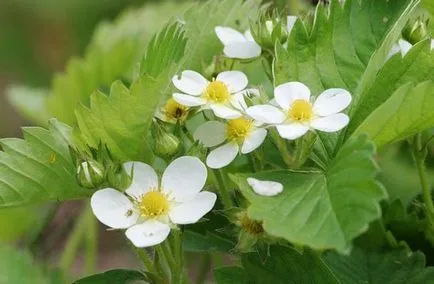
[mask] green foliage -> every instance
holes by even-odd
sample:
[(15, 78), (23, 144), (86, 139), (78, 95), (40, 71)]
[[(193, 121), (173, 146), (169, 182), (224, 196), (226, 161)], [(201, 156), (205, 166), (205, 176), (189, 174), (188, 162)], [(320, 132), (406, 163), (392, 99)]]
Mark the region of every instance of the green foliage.
[(228, 267), (217, 269), (215, 275), (218, 284), (241, 283), (261, 284), (270, 283), (340, 283), (345, 284), (364, 283), (368, 284), (385, 283), (403, 284), (412, 283), (431, 283), (434, 275), (434, 268), (425, 268), (425, 259), (422, 253), (411, 253), (404, 249), (392, 249), (380, 252), (367, 252), (357, 248), (348, 256), (340, 255), (334, 252), (328, 252), (323, 255), (309, 250), (299, 251), (292, 248), (271, 246), (269, 256), (264, 263), (256, 252), (242, 255), (242, 267)]
[(0, 246), (0, 283), (20, 283), (27, 284), (25, 283), (40, 284), (46, 284), (50, 283), (43, 270), (38, 264), (36, 264), (29, 253), (25, 251), (18, 251), (11, 247), (5, 246)]
[(434, 267), (425, 268), (425, 258), (423, 254), (419, 252), (413, 253), (403, 249), (390, 250), (382, 252), (376, 252), (364, 251), (356, 248), (350, 256), (342, 256), (332, 252), (326, 253), (324, 258), (325, 262), (330, 268), (339, 280), (344, 284), (362, 283), (377, 284), (383, 283), (406, 284), (432, 283), (434, 275)]
[[(371, 85), (378, 71), (383, 64), (390, 49), (400, 34), (402, 28), (408, 19), (410, 13), (415, 7), (418, 1), (408, 0), (391, 1), (381, 0), (346, 1), (343, 7), (336, 0), (331, 2), (329, 11), (322, 5), (318, 5), (315, 15), (315, 20), (312, 28), (309, 31), (301, 21), (297, 21), (291, 33), (286, 50), (280, 45), (276, 45), (276, 59), (274, 65), (275, 85), (290, 81), (299, 81), (309, 86), (313, 95), (317, 95), (324, 90), (330, 88), (344, 88), (350, 91), (353, 97), (352, 107), (357, 107), (361, 90)], [(316, 149), (324, 163), (334, 156), (338, 135), (321, 135), (322, 149)]]
[(29, 127), (23, 128), (24, 139), (12, 138), (1, 139), (0, 143), (3, 149), (0, 153), (0, 207), (8, 207), (53, 200), (57, 201), (88, 196), (91, 192), (81, 188), (77, 185), (75, 177), (75, 165), (72, 163), (67, 143), (57, 131), (58, 127), (69, 128), (65, 125), (55, 126), (60, 123), (53, 120), (49, 130), (37, 127)]
[(187, 52), (183, 60), (182, 68), (194, 70), (199, 72), (205, 69), (211, 61), (214, 56), (221, 53), (223, 47), (216, 35), (214, 29), (217, 26), (229, 26), (243, 31), (247, 29), (250, 18), (255, 19), (259, 10), (261, 0), (249, 0), (245, 1), (239, 0), (225, 0), (221, 1), (208, 1), (202, 4), (198, 4), (187, 11), (184, 17), (185, 23), (185, 32), (188, 42), (186, 48)]
[(370, 114), (366, 120), (360, 125), (354, 133), (355, 136), (361, 133), (368, 133), (378, 146), (381, 146), (390, 143), (409, 137), (430, 128), (434, 127), (434, 113), (431, 108), (434, 104), (434, 81), (427, 81), (414, 86), (411, 82), (406, 84), (400, 88), (383, 104)]
[[(285, 170), (265, 172), (254, 174), (238, 174), (232, 177), (251, 204), (248, 210), (249, 216), (253, 219), (262, 221), (265, 231), (273, 236), (282, 237), (295, 244), (304, 245), (317, 249), (334, 248), (341, 252), (348, 252), (351, 248), (352, 240), (368, 228), (368, 223), (380, 217), (381, 212), (378, 202), (386, 197), (385, 191), (374, 179), (377, 169), (373, 159), (375, 152), (374, 145), (364, 136), (360, 136), (354, 139), (350, 139), (340, 150), (325, 173), (314, 171), (289, 171)], [(255, 194), (247, 183), (246, 178), (251, 176), (259, 179), (277, 181), (283, 184), (285, 190), (276, 197), (265, 197)]]
[(133, 270), (119, 269), (110, 270), (100, 274), (96, 274), (73, 282), (75, 284), (98, 284), (117, 283), (121, 284), (136, 283), (146, 283), (143, 281), (148, 280), (146, 276), (138, 271)]
[(187, 230), (185, 231), (183, 236), (184, 240), (184, 247), (185, 251), (194, 252), (209, 252), (213, 251), (228, 252), (234, 248), (235, 244), (229, 240), (226, 239), (216, 234), (208, 232), (204, 235), (196, 232)]

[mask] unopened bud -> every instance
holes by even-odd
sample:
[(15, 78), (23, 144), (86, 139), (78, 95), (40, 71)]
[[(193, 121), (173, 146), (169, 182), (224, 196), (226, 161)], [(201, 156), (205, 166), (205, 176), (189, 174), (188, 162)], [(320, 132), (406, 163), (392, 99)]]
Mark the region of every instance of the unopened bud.
[(407, 24), (402, 33), (403, 38), (412, 44), (415, 44), (420, 41), (424, 39), (429, 35), (427, 27), (428, 24), (428, 20), (425, 20), (420, 17), (418, 17), (415, 21), (407, 23)]
[(122, 165), (118, 164), (112, 164), (108, 170), (107, 179), (110, 186), (117, 189), (122, 190), (124, 190), (130, 186), (131, 182), (131, 178), (129, 174), (131, 174), (126, 172)]
[(251, 23), (251, 32), (253, 37), (258, 44), (262, 47), (266, 49), (273, 49), (276, 42), (284, 43), (287, 39), (289, 34), (286, 25), (285, 21), (277, 16), (273, 15), (270, 17), (264, 16), (260, 19), (258, 23)]
[(95, 161), (91, 160), (89, 161), (85, 161), (80, 164), (77, 169), (77, 179), (79, 183), (82, 187), (89, 188), (96, 188), (101, 185), (104, 180), (104, 169), (103, 165)]
[(152, 132), (154, 139), (153, 149), (155, 154), (161, 158), (165, 160), (169, 160), (174, 157), (181, 152), (182, 146), (183, 146), (179, 138), (173, 134), (167, 131), (165, 127), (161, 125), (157, 122), (154, 122)]

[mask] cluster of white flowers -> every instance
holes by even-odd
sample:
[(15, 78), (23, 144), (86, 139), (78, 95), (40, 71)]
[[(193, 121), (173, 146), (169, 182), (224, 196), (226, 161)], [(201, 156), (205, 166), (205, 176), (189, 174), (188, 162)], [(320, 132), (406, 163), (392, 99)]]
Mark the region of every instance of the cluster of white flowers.
[(274, 99), (268, 104), (256, 105), (248, 107), (245, 101), (245, 89), (248, 84), (247, 76), (239, 71), (228, 71), (221, 73), (211, 83), (195, 71), (188, 70), (183, 72), (180, 77), (174, 76), (173, 81), (174, 85), (185, 94), (175, 93), (172, 97), (180, 104), (191, 107), (199, 105), (201, 110), (211, 109), (219, 120), (207, 121), (196, 130), (194, 137), (207, 147), (211, 148), (216, 147), (209, 154), (206, 162), (208, 167), (216, 169), (224, 167), (231, 163), (239, 153), (246, 154), (255, 150), (265, 141), (268, 127), (275, 127), (282, 138), (293, 140), (302, 137), (308, 130), (315, 130), (327, 132), (339, 131), (349, 123), (349, 117), (341, 112), (351, 104), (351, 96), (349, 92), (343, 89), (327, 89), (314, 100), (311, 99), (311, 93), (308, 87), (299, 82), (290, 82), (279, 85), (274, 90)]
[[(299, 138), (310, 130), (329, 132), (339, 131), (349, 123), (348, 115), (341, 113), (351, 102), (351, 95), (344, 89), (328, 89), (321, 93), (316, 99), (312, 99), (310, 89), (300, 82), (289, 82), (276, 86), (274, 90), (274, 98), (267, 104), (248, 106), (245, 100), (246, 93), (260, 93), (254, 89), (248, 89), (248, 78), (242, 71), (226, 71), (219, 74), (211, 82), (195, 71), (186, 70), (171, 79), (178, 91), (167, 103), (161, 116), (170, 121), (186, 119), (189, 108), (195, 108), (199, 111), (210, 110), (214, 113), (216, 119), (206, 122), (198, 127), (193, 136), (205, 146), (212, 149), (205, 160), (209, 168), (216, 169), (229, 165), (239, 154), (248, 154), (260, 147), (267, 135), (269, 128), (274, 127), (282, 138), (291, 140)], [(217, 197), (213, 192), (201, 191), (207, 179), (207, 167), (196, 157), (184, 156), (173, 161), (166, 169), (159, 184), (159, 179), (152, 166), (139, 162), (129, 162), (124, 165), (125, 170), (131, 175), (132, 183), (124, 193), (112, 188), (101, 189), (94, 193), (91, 199), (91, 207), (97, 218), (104, 224), (114, 229), (126, 229), (125, 234), (136, 247), (147, 247), (161, 243), (166, 239), (172, 229), (178, 225), (195, 223), (213, 208)], [(224, 52), (227, 57), (244, 59), (260, 56), (261, 48), (253, 39), (249, 31), (244, 34), (227, 27), (215, 27), (216, 34), (225, 45)], [(284, 190), (282, 184), (274, 181), (263, 181), (250, 177), (246, 181), (256, 193), (263, 196), (275, 196)], [(288, 17), (288, 28), (289, 33), (296, 20), (296, 17)]]

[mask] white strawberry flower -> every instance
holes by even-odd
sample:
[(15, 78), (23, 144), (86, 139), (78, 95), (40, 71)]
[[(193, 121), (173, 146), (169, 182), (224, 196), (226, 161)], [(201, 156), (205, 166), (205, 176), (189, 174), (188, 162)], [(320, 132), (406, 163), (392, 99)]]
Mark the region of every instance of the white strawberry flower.
[(279, 194), (283, 191), (283, 186), (281, 183), (273, 181), (266, 181), (260, 180), (250, 177), (246, 179), (248, 180), (247, 181), (250, 186), (256, 194), (264, 196), (275, 196)]
[(216, 26), (215, 28), (215, 32), (217, 36), (224, 46), (224, 50), (223, 51), (226, 57), (230, 58), (247, 59), (254, 58), (260, 56), (262, 51), (260, 46), (256, 43), (251, 34), (250, 30), (247, 30), (244, 34), (232, 28), (228, 27)]
[(220, 146), (210, 152), (206, 160), (208, 167), (215, 169), (225, 167), (233, 161), (239, 153), (247, 154), (258, 148), (263, 142), (267, 134), (267, 130), (260, 127), (260, 124), (247, 117), (240, 117), (240, 118), (229, 120), (225, 123), (217, 121), (208, 121), (198, 127), (194, 134), (194, 138), (202, 143), (206, 147), (211, 147)]
[(281, 137), (292, 140), (301, 137), (309, 130), (317, 130), (327, 132), (333, 132), (338, 131), (345, 127), (349, 121), (349, 117), (341, 111), (348, 107), (351, 102), (351, 96), (349, 92), (343, 89), (334, 88), (326, 90), (318, 96), (314, 102), (311, 101), (311, 93), (308, 87), (299, 82), (289, 82), (277, 86), (274, 91), (274, 100), (276, 105), (267, 104), (253, 106), (247, 109), (247, 114), (256, 120), (260, 122), (276, 126), (278, 132)]
[(172, 81), (176, 88), (185, 93), (173, 93), (173, 99), (182, 105), (189, 107), (201, 106), (204, 109), (211, 109), (217, 117), (228, 119), (239, 118), (242, 114), (242, 109), (240, 109), (240, 100), (243, 100), (245, 89), (248, 84), (248, 80), (245, 74), (239, 71), (226, 71), (218, 74), (214, 81), (210, 82), (200, 74), (194, 71), (186, 70), (179, 76), (174, 76)]
[(124, 166), (128, 174), (133, 170), (132, 184), (123, 193), (111, 188), (106, 188), (95, 192), (91, 198), (91, 205), (93, 212), (100, 222), (114, 229), (127, 229), (125, 234), (136, 247), (149, 247), (163, 242), (169, 234), (172, 227), (178, 224), (194, 224), (213, 208), (216, 200), (216, 194), (206, 191), (201, 191), (207, 179), (207, 170), (204, 164), (196, 157), (184, 156), (173, 161), (166, 169), (159, 185), (159, 179), (154, 169), (145, 163), (137, 162), (128, 162)]

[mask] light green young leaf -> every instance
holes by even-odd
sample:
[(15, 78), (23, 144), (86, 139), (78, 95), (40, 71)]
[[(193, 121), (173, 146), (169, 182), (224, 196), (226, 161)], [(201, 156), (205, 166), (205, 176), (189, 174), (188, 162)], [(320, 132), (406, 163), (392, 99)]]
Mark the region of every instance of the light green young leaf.
[[(394, 1), (382, 0), (347, 0), (343, 6), (336, 0), (332, 0), (330, 6), (330, 10), (326, 10), (321, 4), (316, 8), (314, 26), (309, 30), (301, 21), (297, 21), (291, 33), (286, 50), (280, 45), (276, 45), (276, 58), (274, 64), (275, 85), (291, 81), (300, 81), (307, 85), (315, 96), (319, 95), (323, 90), (330, 88), (344, 88), (350, 91), (353, 97), (352, 107), (357, 106), (361, 90), (371, 85), (376, 76), (378, 71), (384, 63), (388, 53), (400, 34), (402, 29), (409, 17), (410, 13), (417, 5), (418, 0), (398, 0)], [(318, 155), (326, 162), (335, 155), (338, 134), (321, 134), (317, 142), (322, 142), (322, 149), (318, 150)]]
[(430, 128), (434, 127), (434, 114), (433, 110), (434, 102), (434, 81), (426, 81), (415, 86), (411, 83), (407, 83), (400, 88), (383, 104), (370, 114), (367, 118), (357, 129), (353, 135), (357, 136), (361, 133), (368, 133), (371, 138), (379, 147), (406, 138)]
[(413, 253), (403, 249), (390, 250), (382, 252), (376, 252), (366, 251), (359, 249), (355, 249), (350, 256), (343, 256), (333, 252), (326, 253), (324, 257), (325, 262), (330, 268), (342, 284), (366, 283), (373, 284), (393, 283), (396, 284), (408, 284), (431, 283), (434, 278), (434, 267), (429, 267), (425, 268), (425, 257), (422, 253), (418, 252)]
[[(19, 206), (34, 203), (39, 203), (52, 200), (56, 201), (79, 198), (87, 196), (91, 194), (90, 190), (83, 189), (78, 186), (75, 176), (75, 169), (70, 156), (67, 142), (56, 133), (56, 127), (50, 126), (49, 130), (37, 127), (29, 127), (23, 128), (24, 135), (24, 139), (12, 138), (1, 139), (0, 144), (4, 150), (0, 154), (0, 207), (6, 207)], [(56, 120), (51, 122), (55, 124)], [(64, 125), (61, 127), (68, 127)]]
[[(335, 249), (343, 253), (348, 253), (352, 246), (352, 240), (368, 229), (368, 223), (380, 217), (381, 211), (378, 202), (386, 197), (386, 191), (374, 179), (377, 169), (374, 159), (375, 149), (373, 144), (364, 135), (348, 140), (331, 162), (326, 172), (304, 171), (293, 171), (285, 170), (265, 172), (254, 174), (238, 174), (231, 177), (251, 204), (248, 210), (249, 216), (253, 219), (263, 221), (263, 226), (266, 232), (274, 236), (284, 238), (292, 243), (308, 246), (315, 249)], [(266, 197), (255, 194), (246, 181), (247, 177), (252, 177), (262, 180), (270, 180), (282, 183), (284, 188), (282, 193), (274, 197)]]
[[(388, 100), (403, 85), (409, 83), (418, 84), (424, 81), (434, 79), (434, 52), (430, 50), (431, 40), (426, 40), (413, 46), (404, 58), (398, 53), (388, 61), (379, 72), (374, 83), (363, 90), (361, 94), (361, 99), (357, 108), (353, 108), (353, 113), (346, 135), (348, 136), (355, 131), (370, 114)], [(425, 119), (421, 115), (420, 119)], [(387, 115), (391, 113), (383, 113)]]
[(43, 269), (40, 265), (36, 264), (29, 252), (25, 251), (20, 251), (8, 246), (0, 246), (0, 283), (23, 283), (42, 284), (46, 284), (50, 283), (49, 279), (44, 273)]
[(152, 162), (153, 155), (148, 142), (149, 131), (156, 107), (165, 93), (171, 78), (174, 74), (172, 64), (177, 64), (183, 55), (186, 43), (180, 23), (175, 23), (165, 27), (151, 42), (141, 68), (143, 75), (133, 83), (130, 89), (126, 88), (119, 80), (112, 84), (109, 97), (98, 91), (91, 96), (90, 109), (83, 105), (77, 108), (76, 116), (82, 140), (88, 145), (96, 148), (101, 143), (107, 146), (114, 157), (122, 161), (142, 160), (146, 162)]
[(48, 101), (49, 109), (52, 115), (71, 125), (75, 122), (74, 112), (79, 103), (89, 106), (91, 93), (100, 88), (109, 88), (113, 81), (120, 79), (131, 81), (134, 68), (138, 65), (145, 51), (145, 47), (157, 29), (163, 26), (167, 19), (182, 12), (190, 5), (190, 1), (183, 4), (167, 2), (162, 4), (146, 5), (139, 9), (126, 11), (113, 23), (102, 23), (97, 29), (84, 57), (71, 59), (68, 64), (64, 73), (55, 75), (52, 84), (52, 91)]

